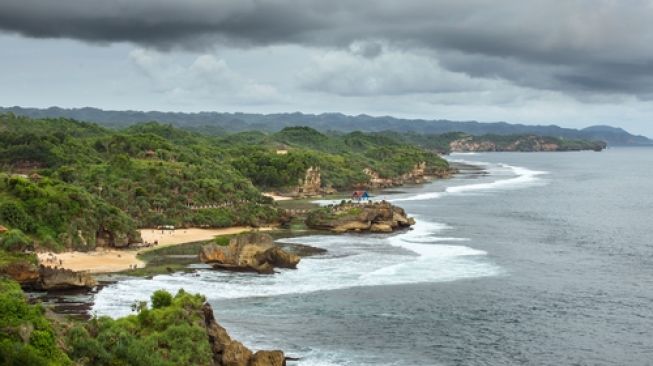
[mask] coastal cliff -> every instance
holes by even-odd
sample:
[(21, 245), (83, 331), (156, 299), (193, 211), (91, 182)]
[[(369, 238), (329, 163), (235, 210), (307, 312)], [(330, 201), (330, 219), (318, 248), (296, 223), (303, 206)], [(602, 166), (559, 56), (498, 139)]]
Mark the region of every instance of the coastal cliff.
[(558, 138), (532, 135), (520, 136), (473, 136), (465, 135), (465, 136), (449, 142), (448, 149), (452, 152), (540, 152), (567, 151), (574, 151), (589, 150), (600, 151), (606, 148), (606, 143), (599, 141), (569, 140)]
[(312, 229), (327, 230), (340, 233), (349, 231), (387, 233), (414, 225), (415, 221), (412, 217), (408, 217), (404, 210), (387, 202), (383, 201), (357, 204), (344, 202), (338, 205), (333, 205), (312, 210), (307, 216), (306, 221), (306, 225)]
[(232, 339), (227, 332), (216, 320), (210, 303), (205, 303), (201, 309), (201, 313), (204, 323), (212, 353), (215, 366), (280, 366), (285, 365), (285, 357), (283, 352), (279, 350), (267, 351), (258, 351), (254, 353), (240, 342)]

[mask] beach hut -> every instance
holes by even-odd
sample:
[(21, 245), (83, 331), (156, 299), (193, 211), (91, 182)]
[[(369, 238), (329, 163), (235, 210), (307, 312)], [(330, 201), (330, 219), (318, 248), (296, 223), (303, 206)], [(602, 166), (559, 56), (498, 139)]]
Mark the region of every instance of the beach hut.
[(0, 225), (0, 234), (3, 234), (7, 232), (8, 230), (9, 229), (4, 226)]

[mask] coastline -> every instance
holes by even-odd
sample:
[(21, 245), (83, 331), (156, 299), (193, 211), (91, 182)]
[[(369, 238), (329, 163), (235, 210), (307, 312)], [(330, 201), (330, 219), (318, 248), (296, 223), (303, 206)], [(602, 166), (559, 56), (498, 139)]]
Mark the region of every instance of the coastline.
[(218, 236), (233, 235), (256, 230), (263, 231), (269, 231), (275, 228), (267, 227), (258, 228), (241, 226), (216, 229), (205, 229), (195, 228), (171, 230), (144, 229), (140, 230), (144, 242), (158, 242), (158, 245), (144, 248), (120, 250), (116, 249), (98, 249), (88, 252), (67, 252), (52, 254), (56, 259), (52, 262), (47, 261), (52, 253), (46, 252), (37, 254), (40, 264), (49, 265), (55, 265), (60, 268), (76, 271), (86, 271), (94, 274), (120, 272), (134, 267), (139, 268), (145, 267), (146, 262), (138, 258), (139, 254), (156, 249), (189, 243), (210, 240)]
[[(97, 248), (93, 251), (85, 252), (76, 251), (57, 253), (46, 252), (36, 253), (40, 264), (81, 272), (88, 272), (94, 274), (105, 274), (116, 273), (146, 267), (147, 262), (139, 258), (140, 254), (159, 249), (174, 246), (211, 240), (218, 236), (233, 235), (251, 231), (270, 231), (276, 228), (269, 226), (258, 228), (243, 226), (234, 226), (225, 228), (213, 229), (191, 228), (171, 230), (164, 230), (152, 228), (144, 228), (139, 230), (144, 243), (158, 243), (153, 246), (131, 249), (113, 249)], [(297, 205), (302, 208), (311, 207), (317, 207), (312, 201), (321, 197), (306, 198), (302, 199), (282, 196), (269, 191), (262, 194), (271, 198), (277, 203), (292, 209)], [(425, 181), (417, 184), (423, 184), (443, 177), (426, 176)], [(337, 199), (347, 199), (348, 195), (336, 194)], [(451, 169), (452, 176), (458, 173), (458, 168)], [(379, 192), (386, 191), (392, 187), (380, 188)], [(405, 182), (398, 187), (411, 184)], [(483, 168), (477, 167), (480, 171)]]

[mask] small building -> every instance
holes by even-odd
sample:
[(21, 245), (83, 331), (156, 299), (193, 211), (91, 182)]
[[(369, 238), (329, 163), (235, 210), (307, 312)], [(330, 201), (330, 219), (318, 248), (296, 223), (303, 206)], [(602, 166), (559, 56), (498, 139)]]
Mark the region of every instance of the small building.
[(368, 192), (366, 191), (354, 191), (351, 196), (352, 200), (359, 201), (364, 201), (369, 200), (370, 196)]
[(0, 225), (0, 234), (3, 234), (7, 232), (8, 230), (9, 229), (4, 226)]

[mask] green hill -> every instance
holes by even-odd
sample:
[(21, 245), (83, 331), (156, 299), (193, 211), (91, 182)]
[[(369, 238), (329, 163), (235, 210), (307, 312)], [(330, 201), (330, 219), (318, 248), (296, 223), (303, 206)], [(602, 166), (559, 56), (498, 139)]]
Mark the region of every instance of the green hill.
[(66, 119), (31, 119), (4, 113), (0, 120), (0, 224), (27, 234), (40, 246), (57, 249), (70, 248), (89, 250), (99, 246), (122, 246), (139, 239), (136, 228), (163, 225), (217, 227), (237, 225), (261, 225), (278, 220), (277, 208), (271, 200), (260, 193), (263, 189), (286, 190), (296, 186), (309, 167), (320, 166), (323, 185), (343, 189), (365, 184), (370, 178), (362, 171), (368, 168), (387, 178), (404, 175), (420, 162), (426, 162), (435, 170), (448, 170), (447, 162), (427, 150), (390, 137), (356, 132), (345, 134), (324, 134), (307, 127), (290, 127), (275, 133), (243, 132), (225, 136), (204, 135), (153, 122), (135, 125), (117, 131), (92, 124)]

